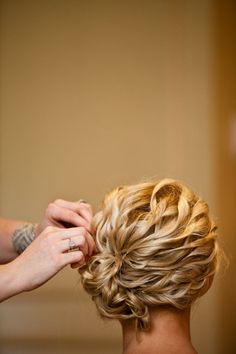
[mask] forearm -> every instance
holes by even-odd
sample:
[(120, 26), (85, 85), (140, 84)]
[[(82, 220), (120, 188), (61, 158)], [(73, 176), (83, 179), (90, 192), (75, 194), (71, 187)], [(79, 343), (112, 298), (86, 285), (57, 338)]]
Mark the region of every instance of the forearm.
[(17, 257), (18, 255), (16, 251), (12, 242), (12, 238), (14, 231), (20, 227), (25, 224), (25, 222), (16, 220), (4, 219), (0, 218), (0, 264), (8, 263), (9, 262)]
[(22, 285), (20, 282), (22, 277), (18, 277), (17, 273), (17, 269), (15, 269), (15, 266), (14, 261), (4, 265), (0, 265), (0, 302), (1, 302), (7, 299), (24, 291), (23, 283)]

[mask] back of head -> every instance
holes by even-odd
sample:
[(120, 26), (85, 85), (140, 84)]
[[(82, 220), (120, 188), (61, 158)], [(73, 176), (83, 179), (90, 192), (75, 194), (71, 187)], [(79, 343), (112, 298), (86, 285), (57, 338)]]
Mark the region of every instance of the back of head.
[(149, 308), (167, 305), (179, 309), (186, 309), (199, 297), (207, 291), (211, 279), (216, 270), (218, 255), (218, 246), (216, 238), (216, 227), (208, 213), (208, 206), (204, 201), (182, 184), (174, 180), (165, 179), (157, 182), (148, 182), (134, 185), (118, 187), (105, 197), (102, 210), (95, 215), (94, 222), (95, 235), (98, 252), (80, 271), (84, 288), (92, 297), (101, 315), (110, 318), (123, 320), (128, 319), (136, 319), (140, 328), (146, 330), (149, 326)]

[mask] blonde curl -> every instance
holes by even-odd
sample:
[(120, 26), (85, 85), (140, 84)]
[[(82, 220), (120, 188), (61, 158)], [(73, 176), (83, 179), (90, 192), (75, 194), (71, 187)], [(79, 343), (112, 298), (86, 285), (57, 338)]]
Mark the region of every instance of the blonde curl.
[(138, 327), (145, 330), (150, 326), (149, 315), (149, 308), (166, 305), (181, 309), (188, 308), (194, 301), (208, 290), (210, 281), (217, 268), (219, 250), (216, 231), (216, 225), (209, 215), (208, 205), (199, 197), (180, 182), (170, 179), (165, 179), (157, 182), (153, 181), (134, 185), (118, 187), (105, 197), (102, 209), (94, 217), (95, 236), (98, 253), (90, 259), (86, 265), (80, 269), (83, 287), (90, 294), (102, 316), (119, 320), (136, 319)]

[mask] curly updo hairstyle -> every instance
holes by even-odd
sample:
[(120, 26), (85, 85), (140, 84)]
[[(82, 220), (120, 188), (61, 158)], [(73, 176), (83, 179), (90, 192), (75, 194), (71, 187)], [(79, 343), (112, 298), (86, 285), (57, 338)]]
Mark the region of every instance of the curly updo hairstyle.
[(208, 290), (211, 279), (216, 270), (219, 251), (215, 224), (208, 214), (208, 204), (181, 183), (171, 179), (164, 180), (119, 187), (115, 189), (105, 197), (102, 209), (94, 216), (94, 224), (95, 236), (98, 253), (89, 259), (88, 263), (80, 269), (83, 287), (92, 297), (100, 314), (105, 317), (122, 320), (131, 319), (136, 319), (138, 327), (145, 330), (149, 329), (149, 308), (168, 305), (178, 309), (188, 308), (194, 301)]

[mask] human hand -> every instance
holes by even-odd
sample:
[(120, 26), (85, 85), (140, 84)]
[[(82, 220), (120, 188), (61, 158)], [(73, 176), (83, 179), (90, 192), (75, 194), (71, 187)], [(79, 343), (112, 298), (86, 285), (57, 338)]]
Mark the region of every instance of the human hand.
[(41, 221), (36, 227), (35, 232), (36, 237), (48, 226), (55, 226), (61, 228), (76, 227), (74, 226), (86, 228), (88, 232), (91, 232), (91, 221), (93, 215), (91, 205), (83, 201), (79, 202), (70, 202), (62, 199), (58, 199), (53, 202), (49, 204)]
[[(51, 278), (69, 263), (75, 266), (80, 266), (85, 262), (85, 258), (92, 255), (95, 250), (95, 244), (93, 238), (84, 227), (77, 227), (66, 229), (49, 226), (30, 244), (26, 250), (13, 261), (6, 265), (5, 265), (12, 276), (14, 287), (14, 294), (35, 289), (43, 284)], [(69, 240), (73, 241), (78, 250), (72, 250), (68, 253), (69, 247)]]

